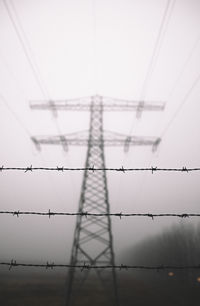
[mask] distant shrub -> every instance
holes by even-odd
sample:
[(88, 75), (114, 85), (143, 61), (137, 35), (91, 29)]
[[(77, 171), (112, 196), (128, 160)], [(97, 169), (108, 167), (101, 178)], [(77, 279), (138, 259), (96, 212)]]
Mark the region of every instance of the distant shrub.
[[(128, 251), (128, 255), (126, 257), (131, 264), (138, 265), (150, 265), (148, 266), (157, 265), (200, 265), (200, 225), (196, 226), (189, 224), (179, 224), (170, 228), (155, 236), (146, 239), (137, 244)], [(159, 279), (160, 277), (169, 278), (170, 276), (174, 276), (178, 279), (184, 281), (192, 283), (197, 282), (197, 279), (200, 274), (200, 269), (196, 270), (172, 271), (164, 271), (156, 274), (156, 278)], [(147, 271), (146, 277), (150, 277), (155, 276), (156, 271), (155, 273)]]

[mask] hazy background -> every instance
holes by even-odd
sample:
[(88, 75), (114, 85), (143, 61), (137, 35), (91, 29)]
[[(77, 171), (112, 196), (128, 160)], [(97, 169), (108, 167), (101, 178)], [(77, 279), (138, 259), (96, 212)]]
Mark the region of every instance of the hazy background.
[[(57, 121), (49, 111), (32, 111), (29, 107), (29, 100), (76, 98), (96, 94), (118, 98), (166, 101), (166, 108), (164, 112), (143, 112), (142, 118), (137, 120), (134, 113), (105, 113), (104, 122), (105, 129), (134, 135), (163, 137), (157, 152), (153, 154), (150, 147), (133, 147), (125, 154), (123, 148), (105, 148), (106, 162), (107, 167), (147, 167), (151, 166), (168, 167), (195, 167), (200, 165), (199, 111), (200, 84), (196, 81), (200, 73), (200, 0), (184, 0), (170, 1), (161, 38), (144, 93), (142, 90), (148, 71), (159, 30), (167, 2), (163, 0), (72, 0), (24, 0), (6, 1), (26, 49), (39, 81), (37, 80), (12, 24), (5, 6), (5, 1), (0, 0), (0, 119), (1, 123), (0, 136), (1, 145), (0, 154), (0, 164), (6, 166), (57, 166), (84, 167), (86, 155), (86, 148), (70, 147), (68, 153), (64, 153), (61, 146), (44, 146), (41, 153), (37, 151), (30, 139), (30, 135), (56, 135), (61, 131), (65, 133), (88, 129), (89, 125), (89, 113), (59, 111)], [(199, 173), (113, 173), (107, 172), (111, 212), (172, 213), (199, 213), (200, 183)], [(23, 216), (17, 217), (0, 215), (0, 259), (39, 262), (51, 261), (67, 263), (69, 262), (76, 217), (39, 217)], [(48, 173), (44, 172), (1, 172), (0, 177), (0, 210), (60, 211), (77, 212), (83, 172)], [(116, 261), (120, 263), (122, 254), (141, 239), (161, 232), (164, 228), (180, 222), (188, 223), (193, 221), (163, 218), (153, 220), (145, 218), (113, 218), (112, 223)]]

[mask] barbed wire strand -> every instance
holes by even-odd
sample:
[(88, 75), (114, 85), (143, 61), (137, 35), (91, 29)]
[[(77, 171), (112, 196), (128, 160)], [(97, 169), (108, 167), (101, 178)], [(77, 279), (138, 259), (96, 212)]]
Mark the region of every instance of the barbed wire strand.
[(123, 172), (123, 173), (127, 172), (148, 171), (152, 173), (157, 172), (182, 172), (187, 173), (196, 171), (200, 171), (200, 167), (188, 168), (184, 166), (180, 168), (162, 168), (156, 167), (136, 168), (124, 168), (123, 166), (118, 168), (95, 168), (94, 166), (90, 167), (62, 167), (35, 167), (31, 166), (25, 167), (10, 167), (0, 166), (0, 172), (7, 171), (24, 171), (25, 173), (29, 172), (38, 171), (56, 171), (60, 172), (69, 171), (85, 171), (85, 170), (94, 172), (97, 171), (112, 171)]
[(104, 216), (115, 216), (120, 218), (125, 217), (148, 217), (152, 219), (152, 220), (157, 217), (174, 217), (185, 218), (196, 217), (200, 217), (200, 213), (125, 213), (121, 212), (113, 213), (90, 213), (86, 211), (78, 212), (57, 212), (51, 211), (49, 208), (48, 212), (25, 211), (16, 210), (14, 211), (10, 211), (6, 210), (0, 211), (0, 214), (5, 214), (19, 217), (21, 215), (29, 215), (48, 216), (49, 218), (52, 216), (83, 216), (87, 217), (91, 216), (95, 216), (99, 217)]
[(196, 265), (162, 265), (164, 264), (158, 265), (149, 266), (143, 265), (126, 265), (122, 264), (118, 265), (95, 265), (87, 264), (85, 263), (81, 265), (61, 264), (55, 264), (54, 262), (50, 263), (48, 261), (44, 264), (40, 264), (22, 263), (17, 263), (15, 259), (14, 261), (13, 259), (9, 262), (0, 262), (1, 267), (2, 266), (8, 266), (10, 270), (15, 267), (33, 267), (38, 268), (36, 267), (48, 269), (59, 268), (76, 268), (81, 270), (81, 273), (83, 270), (94, 269), (113, 269), (126, 270), (133, 269), (154, 270), (158, 270), (156, 271), (163, 270), (170, 270), (168, 269), (175, 270), (181, 270), (196, 269), (200, 269), (200, 264)]

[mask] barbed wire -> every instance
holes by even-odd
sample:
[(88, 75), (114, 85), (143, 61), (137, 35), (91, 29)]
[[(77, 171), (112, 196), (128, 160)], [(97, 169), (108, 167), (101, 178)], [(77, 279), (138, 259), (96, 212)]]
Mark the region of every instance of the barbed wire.
[(158, 270), (156, 271), (163, 270), (170, 270), (168, 269), (175, 270), (183, 270), (196, 269), (200, 269), (200, 264), (196, 265), (162, 265), (164, 264), (158, 265), (149, 266), (143, 265), (126, 265), (122, 264), (118, 265), (97, 265), (87, 264), (85, 263), (81, 265), (61, 264), (56, 264), (53, 262), (49, 263), (48, 261), (44, 264), (19, 263), (12, 259), (10, 262), (0, 262), (1, 267), (2, 266), (8, 266), (10, 271), (13, 267), (30, 267), (50, 269), (57, 268), (76, 268), (81, 270), (81, 273), (83, 270), (94, 269), (113, 269), (126, 270), (133, 269), (154, 270)]
[(188, 173), (189, 172), (200, 171), (200, 167), (190, 168), (188, 168), (184, 166), (180, 168), (160, 168), (156, 167), (136, 168), (125, 168), (122, 166), (118, 168), (95, 168), (95, 166), (89, 167), (63, 167), (65, 166), (59, 167), (35, 167), (31, 166), (25, 167), (7, 167), (1, 166), (0, 168), (0, 172), (12, 170), (15, 171), (24, 171), (25, 173), (30, 172), (41, 170), (42, 171), (57, 171), (61, 172), (68, 171), (85, 171), (85, 170), (94, 172), (97, 171), (111, 171), (124, 172), (148, 171), (152, 173), (157, 172), (184, 172)]
[(44, 216), (48, 216), (49, 218), (53, 216), (85, 216), (86, 218), (90, 216), (94, 216), (98, 217), (105, 216), (113, 216), (118, 217), (121, 219), (123, 217), (148, 217), (152, 219), (152, 220), (156, 217), (172, 217), (185, 218), (196, 217), (200, 217), (200, 213), (157, 213), (121, 213), (123, 212), (115, 213), (91, 213), (86, 211), (80, 212), (54, 212), (49, 209), (48, 212), (25, 211), (19, 211), (21, 210), (13, 211), (0, 211), (0, 214), (6, 214), (19, 217), (21, 215), (33, 215)]

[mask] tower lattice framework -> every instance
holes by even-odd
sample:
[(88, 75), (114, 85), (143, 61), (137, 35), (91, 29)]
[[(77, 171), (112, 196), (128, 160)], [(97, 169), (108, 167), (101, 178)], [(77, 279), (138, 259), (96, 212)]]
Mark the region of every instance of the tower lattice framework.
[[(85, 264), (94, 265), (114, 265), (113, 239), (112, 236), (110, 216), (104, 216), (100, 217), (92, 216), (86, 216), (79, 215), (77, 218), (70, 263), (72, 266)], [(92, 171), (85, 170), (83, 180), (78, 212), (99, 213), (109, 214), (110, 210), (106, 174), (105, 170), (90, 172)], [(92, 274), (90, 280), (90, 287), (95, 273), (106, 291), (111, 305), (118, 305), (117, 287), (115, 269), (109, 272), (102, 269), (96, 269), (93, 271), (86, 269), (81, 272), (76, 268), (72, 268), (69, 270), (67, 292), (67, 306), (76, 303), (77, 298), (86, 285), (89, 274)], [(104, 146), (103, 133), (103, 109), (101, 99), (94, 98), (91, 104), (90, 115), (90, 129), (89, 134), (87, 155), (85, 167), (88, 168), (94, 165), (98, 168), (105, 168)]]
[[(50, 136), (35, 136), (31, 138), (35, 145), (40, 150), (42, 145), (61, 145), (66, 152), (71, 145), (80, 146), (87, 146), (87, 155), (85, 168), (91, 170), (85, 170), (83, 180), (79, 205), (79, 213), (103, 213), (103, 216), (90, 216), (82, 214), (77, 217), (72, 249), (70, 266), (67, 283), (66, 306), (86, 305), (91, 304), (96, 306), (101, 305), (111, 305), (115, 306), (119, 304), (118, 298), (116, 276), (114, 268), (109, 270), (101, 268), (95, 269), (88, 269), (87, 266), (104, 265), (114, 266), (114, 260), (113, 243), (111, 227), (111, 222), (109, 214), (110, 210), (106, 174), (105, 167), (104, 146), (123, 146), (126, 152), (130, 146), (151, 146), (154, 152), (162, 139), (158, 137), (132, 136), (109, 131), (103, 130), (103, 111), (135, 111), (137, 116), (140, 117), (143, 110), (150, 111), (163, 111), (165, 106), (163, 102), (155, 103), (153, 102), (135, 101), (105, 97), (96, 95), (89, 97), (76, 99), (32, 102), (30, 105), (32, 109), (49, 110), (56, 116), (58, 110), (81, 111), (90, 111), (90, 126), (89, 133), (86, 131)], [(102, 170), (91, 171), (92, 166)], [(75, 266), (84, 266), (82, 272)], [(96, 275), (100, 282), (97, 284)]]

